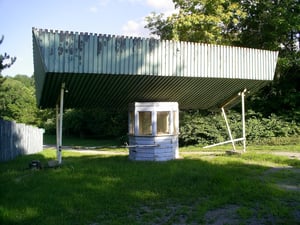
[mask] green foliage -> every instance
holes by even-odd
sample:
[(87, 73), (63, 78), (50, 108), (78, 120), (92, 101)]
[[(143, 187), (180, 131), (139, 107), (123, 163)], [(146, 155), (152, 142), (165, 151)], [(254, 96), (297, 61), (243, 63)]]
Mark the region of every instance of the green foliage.
[[(202, 112), (194, 111), (192, 112), (183, 112), (182, 111), (179, 141), (180, 139), (180, 145), (206, 145), (221, 142), (229, 139), (224, 118), (219, 114), (212, 113), (210, 114), (206, 114)], [(291, 137), (300, 135), (300, 124), (295, 121), (288, 121), (274, 114), (266, 118), (260, 113), (256, 113), (250, 110), (246, 114), (246, 138), (249, 143), (263, 143), (272, 138), (285, 137)], [(242, 137), (242, 133), (241, 114), (234, 111), (230, 111), (227, 116), (228, 118), (233, 137), (238, 138)]]
[(169, 39), (187, 41), (200, 42), (219, 44), (230, 43), (236, 39), (240, 20), (246, 16), (242, 9), (241, 5), (238, 1), (226, 0), (173, 0), (177, 9), (179, 9), (179, 13), (166, 18), (164, 18), (162, 14), (158, 15), (154, 13), (146, 19), (148, 23), (146, 27), (150, 29), (152, 33), (158, 35), (163, 39)]
[(64, 132), (67, 134), (74, 135), (82, 137), (95, 137), (100, 138), (121, 137), (127, 134), (127, 112), (123, 112), (107, 110), (97, 108), (99, 109), (70, 109), (65, 111), (64, 118)]
[(249, 103), (249, 107), (256, 111), (259, 111), (263, 113), (265, 117), (269, 116), (273, 113), (276, 113), (278, 115), (284, 116), (287, 121), (292, 121), (294, 120), (298, 122), (300, 121), (300, 62), (296, 62), (295, 57), (300, 58), (300, 52), (289, 54), (291, 55), (284, 58), (280, 58), (278, 64), (277, 73), (279, 77), (270, 85), (261, 90), (261, 92), (251, 97), (251, 101)]
[(239, 40), (238, 44), (244, 46), (249, 47), (260, 48), (279, 51), (279, 58), (274, 82), (270, 85), (266, 87), (259, 93), (252, 97), (252, 101), (249, 106), (254, 110), (261, 112), (267, 117), (274, 113), (278, 115), (283, 116), (290, 121), (295, 120), (299, 122), (300, 108), (300, 60), (299, 62), (300, 54), (299, 50), (300, 46), (299, 40), (300, 32), (300, 5), (298, 0), (288, 0), (284, 1), (256, 1), (254, 4), (253, 1), (244, 1), (243, 5), (244, 9), (248, 16), (241, 22), (242, 31), (239, 35)]
[(3, 83), (4, 83), (5, 79), (0, 73), (0, 88)]
[(33, 76), (31, 77), (26, 76), (28, 75), (23, 75), (20, 74), (16, 75), (12, 78), (15, 80), (19, 81), (25, 85), (26, 87), (34, 90), (35, 89), (34, 84), (34, 78)]
[(268, 139), (282, 137), (288, 137), (300, 135), (300, 124), (295, 122), (296, 121), (291, 121), (289, 122), (279, 117), (274, 114), (270, 115), (268, 118), (264, 118), (261, 114), (255, 113), (253, 111), (249, 111), (248, 114), (249, 114), (247, 120), (247, 139), (251, 142), (258, 142), (258, 143), (265, 139)]
[[(21, 123), (35, 124), (36, 120), (36, 113), (37, 109), (36, 106), (36, 102), (34, 94), (34, 88), (31, 86), (25, 86), (23, 82), (8, 77), (3, 83), (0, 89), (0, 117), (6, 120), (14, 120)], [(26, 80), (30, 80), (30, 77), (23, 76), (22, 79)]]
[(180, 130), (179, 141), (182, 146), (186, 145), (209, 144), (224, 141), (224, 138), (226, 138), (226, 130), (223, 129), (222, 119), (219, 114), (205, 114), (204, 112), (194, 111), (189, 112), (181, 112), (180, 123)]
[(56, 113), (55, 109), (45, 109), (41, 110), (37, 110), (36, 119), (36, 125), (45, 129), (45, 133), (48, 134), (56, 134)]
[(261, 0), (257, 1), (247, 0), (243, 2), (243, 10), (247, 13), (247, 17), (242, 20), (241, 24), (240, 43), (244, 46), (274, 50), (278, 50), (282, 47), (290, 51), (294, 51), (296, 46), (295, 46), (297, 39), (297, 34), (300, 30), (300, 5), (298, 0), (272, 1), (263, 1)]

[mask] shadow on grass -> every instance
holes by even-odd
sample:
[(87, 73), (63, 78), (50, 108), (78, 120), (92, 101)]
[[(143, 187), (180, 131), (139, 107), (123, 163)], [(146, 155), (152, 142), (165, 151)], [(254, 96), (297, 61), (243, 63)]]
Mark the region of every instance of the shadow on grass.
[[(293, 194), (279, 189), (270, 183), (261, 179), (261, 175), (268, 167), (253, 165), (247, 165), (242, 162), (230, 161), (218, 164), (198, 159), (186, 159), (163, 162), (141, 162), (131, 161), (125, 156), (85, 155), (64, 155), (64, 164), (61, 168), (36, 171), (32, 170), (23, 170), (32, 159), (37, 159), (45, 163), (54, 153), (46, 150), (46, 153), (30, 156), (19, 157), (15, 160), (0, 165), (1, 198), (0, 203), (0, 224), (7, 224), (154, 224), (172, 224), (205, 223), (205, 216), (206, 212), (215, 208), (230, 205), (248, 207), (250, 212), (249, 217), (263, 217), (265, 213), (271, 214), (274, 221), (294, 222), (295, 218), (292, 212), (299, 209), (299, 196), (295, 200)], [(284, 203), (289, 201), (293, 198), (293, 206)], [(248, 217), (243, 219), (247, 221)]]

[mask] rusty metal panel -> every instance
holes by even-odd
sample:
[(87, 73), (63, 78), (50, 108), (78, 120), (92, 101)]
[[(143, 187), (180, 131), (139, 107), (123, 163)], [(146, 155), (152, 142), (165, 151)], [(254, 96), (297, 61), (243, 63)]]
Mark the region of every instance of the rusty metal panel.
[(65, 82), (69, 92), (66, 96), (68, 107), (84, 106), (89, 107), (95, 106), (108, 107), (127, 107), (127, 103), (131, 101), (178, 101), (181, 108), (195, 108), (206, 109), (215, 107), (231, 95), (245, 88), (251, 89), (252, 93), (272, 81), (274, 76), (278, 53), (271, 51), (196, 43), (161, 40), (145, 38), (117, 36), (98, 34), (44, 30), (33, 28), (33, 42), (34, 64), (38, 104), (42, 107), (53, 107), (56, 103), (61, 84)]

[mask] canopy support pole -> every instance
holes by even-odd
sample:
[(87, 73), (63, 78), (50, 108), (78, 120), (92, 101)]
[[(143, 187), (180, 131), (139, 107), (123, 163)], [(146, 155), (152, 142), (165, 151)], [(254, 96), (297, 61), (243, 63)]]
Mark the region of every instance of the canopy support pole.
[(242, 112), (242, 129), (243, 145), (243, 151), (246, 152), (246, 130), (245, 115), (245, 96), (246, 88), (244, 91), (240, 92), (241, 96)]
[(59, 144), (60, 140), (59, 139), (60, 135), (59, 124), (59, 104), (56, 104), (56, 151), (57, 149), (56, 154), (57, 161), (60, 161), (58, 160), (59, 158)]
[(62, 134), (63, 116), (64, 98), (65, 87), (65, 83), (63, 83), (61, 87), (60, 96), (60, 102), (59, 100), (60, 106), (56, 105), (56, 116), (57, 118), (56, 125), (57, 145), (57, 158), (58, 164), (61, 164), (62, 162)]
[[(204, 148), (208, 148), (225, 144), (230, 143), (232, 144), (233, 150), (234, 151), (236, 151), (235, 142), (242, 141), (243, 141), (243, 152), (246, 152), (246, 132), (245, 113), (245, 94), (247, 91), (247, 89), (242, 90), (244, 91), (239, 92), (237, 96), (235, 96), (225, 103), (223, 105), (221, 108), (223, 117), (224, 117), (227, 129), (230, 139), (229, 141), (226, 141), (215, 144), (209, 145), (204, 147)], [(233, 139), (233, 137), (231, 131), (224, 108), (235, 100), (239, 96), (241, 96), (242, 114), (242, 138)]]

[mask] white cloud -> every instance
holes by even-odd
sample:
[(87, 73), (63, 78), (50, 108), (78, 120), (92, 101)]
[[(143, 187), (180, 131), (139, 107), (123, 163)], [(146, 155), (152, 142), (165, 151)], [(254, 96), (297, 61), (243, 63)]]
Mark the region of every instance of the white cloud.
[[(132, 4), (139, 4), (146, 5), (150, 10), (151, 11), (155, 11), (159, 13), (163, 13), (165, 14), (169, 12), (175, 12), (175, 8), (174, 4), (172, 0), (120, 0), (118, 1), (124, 2), (128, 2)], [(101, 0), (104, 1), (106, 0)]]
[(104, 7), (108, 5), (111, 1), (112, 0), (97, 0), (93, 6), (89, 7), (89, 12), (94, 13), (98, 13), (99, 9), (99, 7)]
[(98, 0), (98, 4), (101, 6), (105, 6), (109, 4), (108, 3), (111, 1), (109, 0)]
[(89, 11), (93, 13), (97, 13), (98, 12), (98, 8), (94, 6), (93, 6), (89, 8)]
[[(172, 14), (177, 12), (177, 10), (175, 10), (174, 4), (172, 0), (127, 0), (125, 0), (131, 3), (135, 4), (138, 3), (142, 3), (146, 5), (149, 9), (149, 14), (144, 16), (143, 18), (136, 19), (130, 20), (122, 27), (123, 33), (125, 35), (130, 36), (134, 36), (149, 37), (150, 33), (148, 29), (144, 28), (146, 24), (145, 17), (149, 16), (151, 12), (155, 11), (157, 13), (163, 13), (166, 17), (172, 15)], [(125, 1), (123, 0), (120, 1)]]
[(169, 11), (174, 10), (174, 4), (172, 0), (146, 0), (147, 5), (149, 5), (149, 6), (154, 8), (155, 9), (161, 10), (164, 11)]
[(144, 19), (145, 18), (140, 18), (142, 19), (134, 20), (130, 20), (122, 27), (123, 35), (128, 36), (149, 37), (149, 31), (143, 27), (147, 24), (146, 23)]

